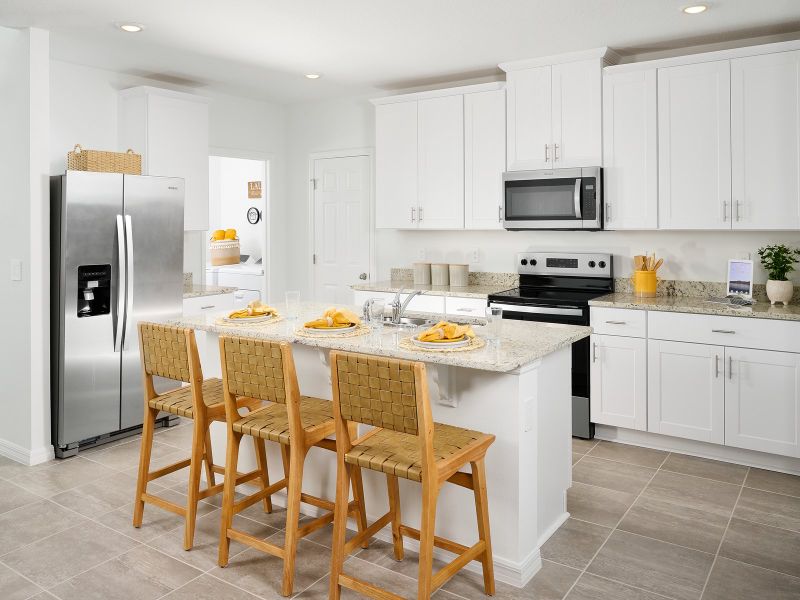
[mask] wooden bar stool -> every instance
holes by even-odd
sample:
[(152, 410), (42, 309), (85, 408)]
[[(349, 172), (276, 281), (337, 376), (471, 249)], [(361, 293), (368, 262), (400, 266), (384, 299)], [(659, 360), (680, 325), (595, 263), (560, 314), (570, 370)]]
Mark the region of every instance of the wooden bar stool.
[[(418, 599), (428, 599), (432, 593), (472, 560), (482, 562), (485, 593), (493, 596), (495, 588), (491, 546), (484, 459), (486, 451), (496, 438), (492, 435), (432, 422), (425, 364), (345, 352), (332, 351), (330, 355), (337, 453), (337, 496), (329, 599), (339, 600), (342, 586), (378, 600), (402, 600), (400, 596), (343, 572), (344, 561), (357, 545), (391, 523), (395, 559), (403, 560), (403, 535), (420, 541), (419, 562)], [(390, 511), (346, 542), (346, 513), (339, 508), (346, 501), (350, 477), (360, 467), (386, 473)], [(445, 481), (473, 490), (477, 516), (479, 541), (470, 548), (435, 535), (434, 530), (438, 493)], [(420, 530), (401, 524), (398, 477), (420, 482), (422, 486), (422, 513)], [(432, 568), (434, 545), (459, 555), (434, 575)], [(376, 427), (356, 440), (353, 436), (353, 423), (362, 423)], [(458, 471), (468, 463), (472, 473)]]
[[(284, 478), (248, 498), (234, 502), (235, 486), (226, 474), (225, 482), (218, 565), (226, 567), (229, 559), (229, 544), (232, 539), (282, 559), (283, 563), (282, 595), (288, 596), (292, 594), (295, 571), (295, 560), (298, 540), (333, 521), (335, 503), (302, 492), (303, 469), (307, 453), (313, 447), (336, 451), (335, 441), (326, 438), (335, 432), (331, 401), (300, 395), (293, 355), (289, 344), (253, 339), (222, 336), (220, 342), (224, 396), (228, 429), (226, 473), (236, 471), (240, 440), (246, 435), (280, 444), (284, 469)], [(287, 488), (285, 543), (279, 546), (232, 528), (233, 516), (261, 497), (266, 497), (283, 488)], [(349, 492), (343, 494), (346, 508), (342, 515), (355, 514), (359, 531), (366, 527), (360, 469), (353, 469), (352, 476), (354, 501), (349, 502)], [(234, 400), (236, 396), (253, 397), (273, 403), (242, 418), (239, 414)], [(321, 516), (299, 527), (299, 514), (301, 501), (328, 511)]]
[[(224, 474), (224, 468), (213, 464), (209, 430), (212, 421), (225, 421), (225, 408), (222, 381), (217, 378), (203, 379), (194, 330), (142, 322), (138, 325), (144, 388), (144, 418), (133, 520), (133, 526), (139, 528), (142, 523), (145, 502), (185, 517), (184, 550), (191, 550), (193, 543), (198, 500), (223, 492), (223, 484), (216, 484), (215, 473)], [(150, 472), (150, 463), (155, 421), (160, 411), (194, 420), (191, 457)], [(147, 483), (188, 466), (189, 470), (188, 499), (184, 507), (147, 492)], [(260, 479), (262, 489), (268, 485), (264, 443), (254, 439), (259, 468), (249, 474), (237, 474), (237, 483)], [(156, 394), (153, 382), (154, 375), (191, 384), (162, 394)], [(262, 402), (249, 398), (240, 398), (235, 400), (237, 406), (252, 410), (260, 407)], [(203, 462), (206, 470), (207, 488), (200, 490), (200, 475)], [(263, 507), (268, 512), (272, 511), (268, 496)]]

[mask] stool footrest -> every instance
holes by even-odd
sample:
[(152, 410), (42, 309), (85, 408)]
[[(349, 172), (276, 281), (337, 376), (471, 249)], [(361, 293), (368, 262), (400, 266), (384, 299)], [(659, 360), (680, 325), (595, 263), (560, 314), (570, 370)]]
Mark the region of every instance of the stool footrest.
[(199, 491), (198, 498), (203, 499), (217, 494), (223, 491), (224, 483), (220, 483), (215, 485)]
[(391, 522), (392, 515), (391, 511), (387, 513), (370, 525), (364, 530), (345, 543), (343, 556), (348, 556), (356, 546), (360, 545), (364, 540), (370, 538), (384, 527)]
[(146, 493), (141, 494), (141, 500), (147, 503), (149, 503), (174, 513), (185, 518), (187, 512), (185, 507), (172, 503), (157, 496)]
[(229, 539), (237, 541), (284, 560), (285, 554), (284, 548), (260, 539), (256, 537), (234, 529), (229, 528), (226, 533), (226, 534)]
[(467, 564), (485, 552), (486, 545), (485, 541), (481, 540), (443, 567), (432, 576), (432, 589), (437, 589), (452, 577)]
[(266, 488), (246, 497), (233, 505), (233, 514), (237, 514), (252, 505), (266, 497), (270, 496), (287, 485), (287, 479), (284, 479), (273, 484)]
[(298, 538), (302, 538), (332, 522), (334, 518), (334, 514), (332, 512), (328, 512), (305, 525), (298, 528)]
[(342, 573), (339, 576), (338, 581), (339, 585), (345, 587), (376, 600), (403, 600), (403, 596), (398, 595), (378, 587), (365, 581), (358, 579)]
[(191, 458), (187, 458), (157, 470), (149, 472), (147, 476), (147, 481), (149, 482), (184, 468), (188, 467), (191, 463)]
[(327, 500), (305, 493), (301, 493), (301, 501), (316, 507), (321, 508), (325, 510), (333, 512), (335, 508), (334, 502)]
[[(448, 539), (437, 536), (434, 536), (434, 546), (438, 547), (456, 554), (462, 554), (471, 548), (460, 544)], [(410, 537), (418, 541), (420, 540), (420, 534), (419, 530), (405, 525), (400, 525), (400, 531), (401, 535)]]

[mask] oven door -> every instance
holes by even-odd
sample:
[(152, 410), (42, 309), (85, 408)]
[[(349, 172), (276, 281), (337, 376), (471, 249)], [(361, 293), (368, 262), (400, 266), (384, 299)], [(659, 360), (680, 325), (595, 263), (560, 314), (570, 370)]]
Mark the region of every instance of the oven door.
[(541, 171), (508, 172), (504, 174), (504, 228), (509, 229), (602, 229), (600, 190), (600, 168), (577, 168)]

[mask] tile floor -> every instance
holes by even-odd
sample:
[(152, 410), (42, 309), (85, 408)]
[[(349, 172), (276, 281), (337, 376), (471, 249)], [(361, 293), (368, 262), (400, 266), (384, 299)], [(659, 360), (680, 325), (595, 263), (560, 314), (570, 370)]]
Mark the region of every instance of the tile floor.
[[(499, 582), (496, 599), (577, 600), (777, 600), (800, 599), (800, 477), (619, 444), (573, 441), (574, 483), (568, 498), (571, 517), (543, 547), (543, 569), (522, 591)], [(0, 458), (0, 599), (5, 600), (114, 600), (279, 599), (280, 561), (232, 542), (230, 567), (222, 570), (216, 566), (219, 510), (217, 497), (202, 504), (194, 550), (182, 551), (182, 523), (178, 516), (147, 506), (143, 528), (136, 530), (130, 524), (138, 451), (138, 438), (87, 452), (74, 458), (29, 468)], [(416, 565), (413, 554), (400, 563), (393, 561), (389, 544), (378, 541), (349, 559), (349, 569), (408, 598), (415, 598)], [(330, 529), (322, 529), (300, 543), (296, 589), (298, 600), (326, 600)], [(185, 456), (192, 430), (184, 425), (157, 433), (153, 454), (156, 465)], [(237, 517), (238, 527), (265, 538), (282, 536), (283, 511), (267, 515), (256, 504)], [(463, 571), (432, 596), (437, 600), (483, 599), (480, 577)], [(158, 481), (152, 489), (180, 501), (186, 481), (185, 470)]]

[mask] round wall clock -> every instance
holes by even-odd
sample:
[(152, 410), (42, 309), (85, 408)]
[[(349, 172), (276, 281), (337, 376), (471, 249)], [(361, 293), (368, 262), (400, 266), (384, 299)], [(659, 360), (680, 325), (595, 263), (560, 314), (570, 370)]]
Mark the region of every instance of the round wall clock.
[(261, 212), (255, 207), (250, 207), (247, 212), (247, 219), (250, 224), (257, 224), (261, 220), (262, 216)]

